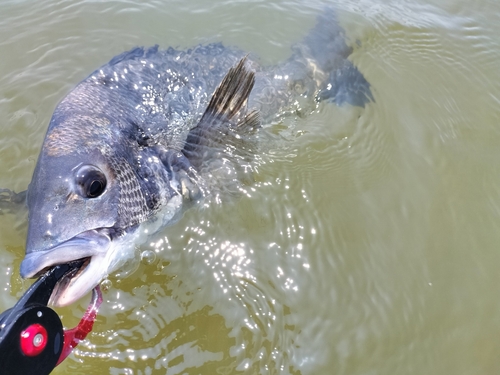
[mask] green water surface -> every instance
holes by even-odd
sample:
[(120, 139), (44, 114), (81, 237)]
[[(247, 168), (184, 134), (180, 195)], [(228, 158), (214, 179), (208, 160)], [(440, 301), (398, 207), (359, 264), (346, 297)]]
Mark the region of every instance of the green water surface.
[[(322, 103), (311, 112), (297, 114), (263, 129), (263, 142), (254, 165), (254, 181), (245, 183), (242, 193), (226, 200), (192, 208), (178, 221), (138, 250), (152, 256), (135, 271), (125, 269), (120, 277), (110, 277), (94, 331), (53, 374), (347, 374), (351, 375), (424, 374), (499, 374), (500, 368), (500, 2), (491, 0), (465, 1), (316, 0), (228, 1), (27, 1), (1, 1), (0, 7), (0, 187), (21, 191), (27, 188), (53, 108), (72, 87), (114, 56), (137, 45), (186, 48), (218, 40), (259, 55), (263, 64), (273, 64), (288, 58), (291, 45), (301, 40), (326, 5), (334, 5), (349, 44), (355, 48), (350, 58), (371, 84), (375, 101), (362, 108)], [(12, 305), (30, 284), (19, 277), (26, 233), (26, 216), (20, 213), (0, 215), (0, 311)], [(66, 326), (75, 326), (89, 302), (85, 299), (76, 305), (58, 310)]]

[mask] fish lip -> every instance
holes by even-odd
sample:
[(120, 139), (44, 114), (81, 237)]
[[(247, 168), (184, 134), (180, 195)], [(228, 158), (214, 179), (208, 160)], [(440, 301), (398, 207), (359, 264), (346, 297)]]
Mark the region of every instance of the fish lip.
[(94, 256), (105, 251), (106, 245), (111, 240), (108, 234), (108, 228), (100, 228), (83, 232), (72, 238), (49, 249), (36, 251), (27, 254), (21, 263), (20, 268), (20, 273), (22, 278), (34, 278), (48, 268), (52, 267), (59, 264), (65, 264), (76, 260)]
[(59, 264), (63, 264), (72, 262), (76, 260), (84, 260), (82, 266), (78, 268), (58, 281), (49, 300), (49, 304), (57, 307), (68, 306), (82, 297), (93, 288), (106, 276), (108, 271), (107, 252), (110, 247), (111, 241), (108, 228), (101, 228), (84, 232), (52, 248), (46, 250), (33, 252), (27, 255), (21, 264), (21, 276), (24, 278), (32, 278), (42, 273), (46, 270)]

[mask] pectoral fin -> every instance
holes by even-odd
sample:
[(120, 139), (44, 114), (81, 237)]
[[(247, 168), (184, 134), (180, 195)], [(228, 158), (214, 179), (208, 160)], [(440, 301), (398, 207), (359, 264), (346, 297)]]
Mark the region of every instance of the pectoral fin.
[(27, 204), (27, 190), (17, 193), (14, 192), (8, 189), (0, 189), (0, 215), (10, 214), (15, 216), (14, 224), (14, 228), (19, 231), (24, 230), (27, 224), (28, 209)]
[(0, 189), (0, 214), (7, 213), (16, 213), (20, 211), (26, 211), (27, 207), (26, 202), (27, 194), (26, 190), (19, 193), (16, 193), (8, 189)]
[(184, 146), (183, 153), (195, 168), (199, 167), (206, 158), (213, 157), (215, 153), (236, 138), (240, 135), (251, 133), (260, 126), (260, 118), (257, 111), (247, 111), (248, 98), (254, 85), (255, 73), (246, 67), (246, 58), (243, 58), (237, 65), (231, 68), (213, 94), (207, 108), (198, 124), (189, 133)]

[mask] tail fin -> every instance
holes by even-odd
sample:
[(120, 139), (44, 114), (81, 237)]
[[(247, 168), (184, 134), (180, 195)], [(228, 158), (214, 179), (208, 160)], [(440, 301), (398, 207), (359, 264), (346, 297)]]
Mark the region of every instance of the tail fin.
[(319, 76), (320, 83), (319, 99), (324, 100), (331, 100), (338, 104), (348, 103), (352, 105), (364, 107), (366, 103), (374, 100), (370, 89), (370, 85), (359, 70), (347, 59), (352, 52), (352, 48), (346, 45), (344, 32), (338, 23), (334, 9), (328, 8), (317, 19), (316, 25), (305, 38), (303, 44), (298, 45), (295, 50), (312, 65), (315, 76)]
[(370, 85), (359, 70), (348, 60), (345, 59), (341, 67), (331, 72), (327, 80), (321, 84), (318, 96), (320, 100), (331, 100), (340, 105), (347, 103), (356, 106), (364, 107), (365, 104), (374, 100), (370, 89)]

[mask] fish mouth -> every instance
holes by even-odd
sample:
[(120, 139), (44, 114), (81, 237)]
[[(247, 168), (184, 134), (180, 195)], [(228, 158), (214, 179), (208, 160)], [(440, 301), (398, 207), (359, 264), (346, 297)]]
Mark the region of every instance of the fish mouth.
[(55, 287), (52, 292), (51, 296), (48, 303), (55, 306), (63, 306), (63, 300), (67, 299), (67, 296), (65, 299), (65, 292), (70, 288), (72, 284), (86, 269), (89, 265), (92, 257), (88, 257), (76, 261), (81, 263), (81, 265), (74, 268), (70, 271), (65, 274), (57, 283)]
[(83, 263), (71, 271), (58, 281), (50, 297), (49, 304), (58, 307), (70, 305), (85, 295), (97, 285), (106, 277), (113, 266), (113, 255), (111, 249), (111, 239), (107, 228), (88, 230), (50, 249), (35, 251), (27, 254), (21, 264), (20, 273), (23, 278), (31, 278), (36, 277), (50, 268), (60, 264), (66, 264), (79, 260)]

